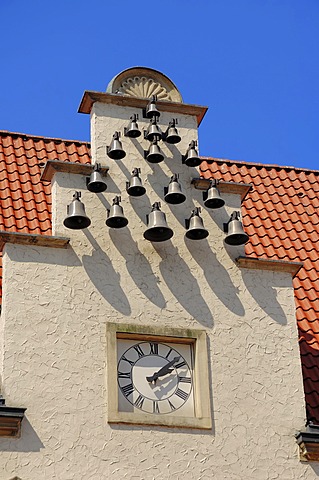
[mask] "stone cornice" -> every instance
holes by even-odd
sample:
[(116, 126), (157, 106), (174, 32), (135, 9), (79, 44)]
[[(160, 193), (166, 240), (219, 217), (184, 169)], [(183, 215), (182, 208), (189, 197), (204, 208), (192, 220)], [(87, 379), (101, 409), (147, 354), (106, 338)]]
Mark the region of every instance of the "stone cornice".
[[(250, 190), (251, 191), (253, 187), (252, 184), (239, 183), (235, 182), (229, 182), (219, 181), (217, 186), (220, 192), (224, 193), (237, 194), (241, 195), (242, 202)], [(206, 191), (210, 186), (212, 179), (206, 179), (201, 177), (197, 177), (192, 179), (192, 183), (196, 189)]]
[[(65, 162), (57, 160), (51, 160), (47, 161), (42, 173), (41, 177), (41, 181), (52, 181), (53, 176), (57, 172), (77, 174), (88, 176), (92, 173), (94, 165), (90, 164), (84, 164), (72, 162)], [(103, 166), (100, 171), (102, 176), (106, 176), (109, 169), (108, 167)]]
[(38, 234), (27, 234), (23, 233), (13, 232), (0, 231), (0, 250), (2, 250), (5, 243), (17, 244), (24, 245), (32, 245), (57, 248), (67, 248), (70, 238), (49, 236)]
[(239, 256), (236, 260), (237, 265), (242, 268), (253, 269), (267, 270), (276, 271), (286, 272), (292, 274), (294, 277), (303, 265), (303, 262), (294, 262), (282, 260), (275, 260), (256, 258), (251, 257)]
[[(141, 98), (140, 98), (108, 93), (91, 91), (85, 91), (81, 100), (78, 112), (88, 114), (90, 113), (93, 105), (96, 102), (107, 104), (112, 104), (127, 107), (133, 107), (143, 109), (145, 109), (150, 100)], [(156, 104), (159, 110), (165, 112), (170, 112), (174, 114), (179, 114), (192, 115), (197, 117), (197, 123), (199, 126), (201, 122), (208, 108), (209, 107), (188, 104), (158, 100)]]

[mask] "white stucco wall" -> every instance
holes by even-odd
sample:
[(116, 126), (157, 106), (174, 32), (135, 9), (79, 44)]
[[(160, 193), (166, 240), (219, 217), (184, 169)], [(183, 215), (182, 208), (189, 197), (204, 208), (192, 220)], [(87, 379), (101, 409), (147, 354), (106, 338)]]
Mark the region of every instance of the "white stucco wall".
[[(86, 191), (85, 178), (79, 175), (57, 173), (52, 186), (54, 234), (71, 237), (71, 246), (66, 250), (6, 244), (4, 258), (4, 294), (0, 328), (2, 332), (2, 392), (8, 405), (27, 407), (21, 439), (0, 439), (0, 479), (8, 480), (17, 474), (22, 480), (173, 479), (232, 479), (269, 480), (316, 479), (319, 472), (318, 467), (300, 463), (294, 433), (304, 426), (305, 414), (292, 285), (290, 274), (238, 269), (233, 260), (244, 248), (225, 248), (222, 226), (233, 210), (241, 209), (239, 195), (224, 195), (226, 207), (214, 212), (203, 209), (203, 218), (211, 236), (202, 241), (184, 240), (184, 222), (193, 207), (202, 204), (201, 193), (190, 186), (190, 179), (198, 173), (181, 164), (179, 150), (185, 153), (188, 143), (197, 136), (195, 118), (178, 117), (183, 144), (162, 148), (171, 158), (158, 165), (149, 165), (141, 156), (141, 142), (146, 150), (148, 142), (123, 138), (123, 145), (128, 154), (122, 162), (106, 159), (105, 148), (116, 129), (123, 131), (132, 110), (123, 113), (118, 107), (95, 105), (92, 117), (92, 158), (110, 166), (107, 192), (97, 195)], [(207, 330), (213, 431), (198, 431), (139, 426), (109, 425), (107, 419), (105, 329), (107, 321), (184, 328), (203, 328)], [(145, 218), (153, 202), (159, 200), (172, 172), (178, 172), (188, 199), (183, 205), (171, 206), (161, 202), (169, 224), (175, 233), (171, 241), (153, 244), (144, 240)], [(85, 232), (64, 229), (63, 221), (74, 190), (80, 190), (92, 225)], [(110, 231), (105, 224), (106, 210), (115, 194), (122, 192), (124, 212), (129, 219), (128, 228)], [(128, 198), (124, 187), (133, 167), (140, 167), (148, 193), (142, 198)], [(161, 121), (167, 125), (172, 115), (162, 114)]]

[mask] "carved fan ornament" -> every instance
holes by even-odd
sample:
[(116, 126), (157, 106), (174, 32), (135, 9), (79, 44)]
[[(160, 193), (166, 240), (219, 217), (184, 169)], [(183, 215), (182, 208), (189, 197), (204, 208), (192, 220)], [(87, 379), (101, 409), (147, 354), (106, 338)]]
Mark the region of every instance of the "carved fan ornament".
[(109, 83), (106, 92), (129, 97), (149, 99), (154, 95), (156, 95), (158, 100), (165, 101), (183, 103), (182, 96), (175, 85), (167, 76), (156, 70), (144, 67), (133, 67), (123, 71), (114, 77)]
[(145, 98), (150, 98), (155, 94), (159, 100), (164, 100), (173, 101), (166, 89), (159, 83), (155, 81), (151, 78), (144, 77), (139, 77), (135, 76), (135, 77), (128, 78), (123, 82), (118, 90), (118, 93), (128, 96), (134, 97)]

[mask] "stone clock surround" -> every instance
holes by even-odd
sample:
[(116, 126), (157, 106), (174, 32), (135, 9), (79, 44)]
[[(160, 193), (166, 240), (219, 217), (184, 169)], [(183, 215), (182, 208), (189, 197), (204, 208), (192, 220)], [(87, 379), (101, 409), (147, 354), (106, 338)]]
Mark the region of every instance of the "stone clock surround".
[[(212, 429), (210, 400), (207, 347), (206, 332), (202, 330), (189, 329), (165, 328), (143, 325), (107, 323), (106, 329), (107, 339), (107, 380), (108, 402), (108, 421), (112, 423), (119, 423), (153, 425), (160, 425), (172, 427), (208, 429)], [(117, 335), (126, 334), (127, 338), (136, 339), (136, 342), (147, 341), (148, 338), (158, 338), (158, 341), (164, 343), (173, 343), (174, 339), (181, 339), (180, 342), (190, 340), (195, 341), (194, 376), (194, 383), (195, 417), (174, 417), (174, 415), (157, 416), (140, 413), (119, 412), (118, 407), (117, 372), (116, 373), (117, 357), (116, 351)]]
[[(203, 218), (210, 235), (206, 240), (195, 242), (184, 240), (184, 222), (193, 207), (202, 204), (202, 192), (195, 189), (190, 180), (199, 173), (180, 164), (179, 150), (184, 153), (190, 140), (197, 138), (197, 117), (188, 114), (180, 115), (179, 130), (183, 140), (178, 146), (162, 146), (168, 159), (160, 165), (149, 165), (142, 157), (142, 151), (149, 142), (122, 139), (128, 156), (119, 163), (106, 159), (105, 150), (115, 129), (123, 130), (135, 108), (96, 102), (91, 113), (92, 150), (94, 159), (109, 167), (106, 192), (98, 195), (87, 192), (84, 175), (59, 172), (54, 173), (52, 188), (53, 234), (57, 237), (70, 237), (70, 246), (64, 249), (6, 243), (4, 255), (4, 281), (3, 310), (0, 322), (1, 337), (0, 364), (3, 393), (10, 405), (24, 405), (27, 409), (27, 419), (23, 425), (21, 438), (14, 441), (1, 439), (0, 478), (15, 476), (33, 480), (116, 479), (131, 478), (136, 471), (141, 479), (209, 479), (213, 472), (216, 479), (284, 480), (317, 478), (315, 470), (299, 463), (294, 433), (303, 427), (305, 414), (291, 272), (240, 269), (234, 259), (244, 255), (244, 248), (225, 248), (223, 224), (232, 210), (240, 210), (241, 202), (240, 194), (223, 192), (226, 207), (213, 213), (203, 209)], [(168, 329), (205, 330), (207, 337), (208, 374), (212, 429), (207, 430), (159, 426), (109, 424), (108, 354), (106, 328), (111, 323), (119, 325), (133, 324), (137, 329), (152, 328), (164, 332)], [(163, 195), (162, 190), (173, 171), (179, 172), (187, 203), (174, 207), (161, 202), (169, 224), (174, 231), (173, 240), (156, 245), (144, 240), (145, 216), (153, 202)], [(80, 190), (93, 226), (84, 231), (71, 231), (63, 228), (63, 220), (74, 190)], [(105, 225), (106, 211), (113, 197), (120, 193), (129, 225), (120, 231), (109, 230)], [(125, 193), (125, 183), (134, 167), (141, 167), (147, 196), (131, 200)], [(167, 125), (172, 116), (170, 112), (162, 112), (161, 125)]]

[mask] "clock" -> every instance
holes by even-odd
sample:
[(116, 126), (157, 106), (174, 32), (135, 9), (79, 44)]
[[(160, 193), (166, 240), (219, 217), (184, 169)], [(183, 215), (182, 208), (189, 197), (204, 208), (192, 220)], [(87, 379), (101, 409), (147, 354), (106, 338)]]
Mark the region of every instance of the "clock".
[(109, 323), (107, 327), (107, 363), (108, 419), (109, 423), (129, 423), (170, 426), (178, 426), (192, 428), (211, 428), (210, 400), (209, 393), (207, 348), (205, 331), (200, 330), (163, 329), (151, 327)]
[(118, 353), (119, 359), (117, 369), (117, 375), (119, 391), (119, 408), (124, 411), (133, 411), (137, 409), (143, 412), (156, 415), (166, 415), (171, 414), (178, 415), (193, 414), (194, 407), (193, 396), (193, 348), (192, 344), (185, 345), (176, 343), (159, 341), (155, 338), (151, 341), (138, 342), (123, 338), (118, 344)]

